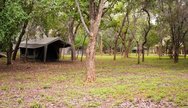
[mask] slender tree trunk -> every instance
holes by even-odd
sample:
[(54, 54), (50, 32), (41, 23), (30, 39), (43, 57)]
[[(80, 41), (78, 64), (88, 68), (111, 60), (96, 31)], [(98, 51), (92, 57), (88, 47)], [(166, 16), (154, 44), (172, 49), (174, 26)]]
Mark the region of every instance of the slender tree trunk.
[(84, 45), (86, 38), (86, 37), (85, 35), (82, 45), (82, 50), (81, 54), (82, 52), (81, 57), (81, 63), (83, 60), (84, 49)]
[(114, 47), (114, 53), (113, 51), (114, 57), (113, 59), (115, 62), (116, 58), (117, 49), (118, 37), (118, 33), (115, 34)]
[(146, 28), (144, 28), (144, 42), (142, 44), (142, 62), (144, 62), (144, 61), (145, 57), (144, 59), (145, 55), (144, 47), (147, 42), (147, 38), (148, 34), (151, 29), (151, 25), (150, 20), (151, 20), (150, 15), (147, 9), (145, 8), (143, 8), (143, 11), (146, 12), (146, 13), (148, 17), (148, 21), (147, 19), (148, 23), (148, 27)]
[(132, 42), (133, 39), (130, 39), (128, 43), (128, 45), (126, 49), (125, 50), (125, 54), (128, 59), (129, 57), (129, 52)]
[(24, 62), (28, 61), (27, 60), (28, 50), (28, 46), (27, 48), (28, 44), (28, 32), (26, 35), (26, 44), (25, 53)]
[(137, 43), (137, 54), (138, 58), (137, 63), (140, 64), (140, 46), (138, 42)]
[(103, 43), (102, 34), (100, 37), (100, 55), (103, 55)]
[(18, 41), (16, 44), (15, 48), (14, 49), (12, 60), (16, 60), (16, 56), (19, 48), (19, 46), (24, 35), (25, 34), (28, 23), (28, 21), (27, 19), (24, 23), (23, 28), (22, 26), (22, 30), (19, 36)]
[(68, 22), (69, 36), (69, 41), (71, 44), (71, 58), (73, 61), (76, 60), (76, 51), (75, 46), (74, 43), (75, 45), (74, 40), (75, 40), (74, 37), (74, 32), (73, 34), (74, 28), (74, 21), (75, 23), (74, 19), (70, 19), (69, 24)]
[(121, 40), (125, 42), (122, 42), (123, 45), (122, 52), (123, 57), (126, 58), (126, 49), (127, 49), (126, 45), (125, 40)]
[(145, 58), (145, 50), (143, 44), (142, 46), (142, 62), (144, 62)]
[(184, 58), (186, 59), (187, 52), (186, 49), (186, 45), (184, 41), (183, 42), (183, 48), (184, 52), (183, 50), (184, 54)]
[(12, 53), (13, 49), (12, 48), (13, 46), (11, 42), (7, 51), (7, 65), (11, 65), (12, 63), (11, 59), (12, 61)]

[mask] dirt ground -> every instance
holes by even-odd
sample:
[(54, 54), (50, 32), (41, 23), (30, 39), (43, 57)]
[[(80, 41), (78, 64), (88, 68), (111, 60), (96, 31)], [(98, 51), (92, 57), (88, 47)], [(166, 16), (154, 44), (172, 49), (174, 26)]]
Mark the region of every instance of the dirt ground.
[(97, 57), (96, 64), (97, 80), (93, 83), (84, 83), (85, 75), (85, 71), (84, 62), (75, 61), (75, 62), (70, 61), (50, 62), (45, 63), (37, 62), (25, 62), (18, 60), (14, 62), (12, 66), (6, 66), (4, 61), (0, 59), (0, 108), (70, 108), (112, 108), (132, 108), (136, 107), (143, 108), (165, 108), (188, 107), (188, 60), (183, 60), (178, 64), (174, 64), (169, 60), (165, 58), (162, 60), (158, 60), (157, 58), (149, 57), (146, 60), (146, 62), (139, 65), (136, 64), (136, 58), (123, 59), (120, 57), (118, 57), (117, 61), (113, 61), (111, 56), (105, 56), (101, 57)]

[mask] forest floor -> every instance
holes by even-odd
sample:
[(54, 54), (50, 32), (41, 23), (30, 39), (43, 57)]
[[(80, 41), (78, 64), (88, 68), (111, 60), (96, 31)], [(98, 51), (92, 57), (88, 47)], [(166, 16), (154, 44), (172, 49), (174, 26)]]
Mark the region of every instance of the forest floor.
[(132, 107), (153, 108), (165, 108), (188, 107), (188, 59), (184, 59), (182, 58), (178, 64), (174, 64), (168, 57), (163, 57), (160, 61), (157, 56), (150, 56), (146, 57), (145, 62), (137, 65), (137, 60), (135, 56), (131, 56), (131, 58), (123, 58), (120, 56), (118, 56), (116, 61), (111, 60), (114, 57), (105, 55), (106, 56), (96, 56), (96, 72), (97, 78), (94, 83), (85, 83), (84, 81), (86, 72), (85, 74), (84, 62), (75, 61), (77, 62), (66, 61), (42, 63), (38, 62), (29, 62), (25, 63), (21, 61), (16, 61), (10, 66), (5, 66), (5, 60), (0, 59), (0, 108), (72, 108), (128, 108)]

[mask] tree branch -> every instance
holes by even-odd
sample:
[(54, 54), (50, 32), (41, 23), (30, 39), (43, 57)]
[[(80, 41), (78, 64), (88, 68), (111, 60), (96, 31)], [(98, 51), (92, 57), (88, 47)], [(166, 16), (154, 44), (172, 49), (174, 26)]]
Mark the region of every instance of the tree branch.
[(81, 23), (82, 22), (78, 22), (78, 23), (74, 31), (74, 34), (73, 35), (75, 36)]
[(76, 5), (78, 9), (79, 14), (80, 14), (81, 21), (87, 34), (90, 36), (91, 36), (90, 32), (85, 22), (81, 11), (80, 6), (78, 2), (78, 0), (75, 0)]

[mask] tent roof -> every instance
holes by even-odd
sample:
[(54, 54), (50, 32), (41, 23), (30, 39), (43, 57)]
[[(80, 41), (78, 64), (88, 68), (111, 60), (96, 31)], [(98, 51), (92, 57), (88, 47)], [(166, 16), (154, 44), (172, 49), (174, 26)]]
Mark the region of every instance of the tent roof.
[[(42, 47), (50, 44), (57, 41), (61, 42), (59, 43), (60, 45), (60, 47), (64, 48), (65, 47), (69, 47), (72, 45), (68, 43), (63, 41), (64, 40), (60, 40), (62, 39), (58, 37), (48, 37), (46, 38), (38, 39), (34, 39), (28, 40), (27, 44), (27, 48), (32, 48), (33, 49)], [(22, 48), (26, 48), (26, 41), (23, 41), (21, 42), (19, 47)]]
[(3, 57), (8, 57), (6, 55), (0, 52), (0, 58)]

